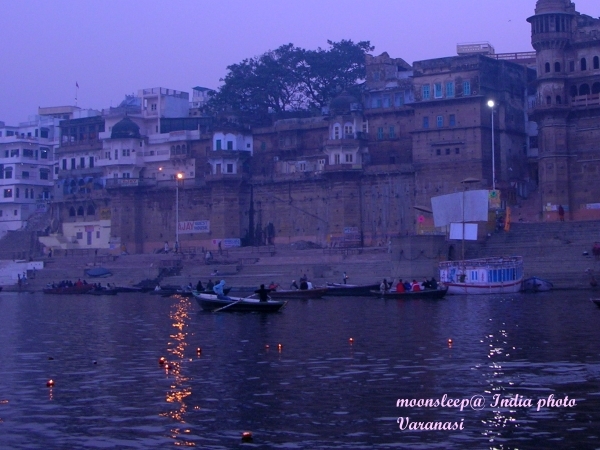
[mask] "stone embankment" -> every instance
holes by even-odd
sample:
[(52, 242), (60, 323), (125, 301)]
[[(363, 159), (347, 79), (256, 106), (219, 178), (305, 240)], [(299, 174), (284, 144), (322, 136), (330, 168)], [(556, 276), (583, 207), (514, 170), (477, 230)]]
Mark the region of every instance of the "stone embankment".
[[(146, 279), (154, 279), (162, 273), (161, 283), (172, 285), (196, 284), (199, 279), (203, 281), (223, 279), (236, 290), (246, 291), (274, 281), (286, 289), (292, 281), (305, 274), (318, 286), (330, 282), (341, 282), (344, 271), (349, 275), (349, 283), (363, 284), (378, 282), (382, 279), (421, 279), (437, 275), (437, 262), (447, 259), (452, 244), (455, 258), (459, 258), (462, 252), (461, 241), (447, 241), (444, 236), (404, 236), (392, 240), (391, 248), (308, 249), (300, 250), (295, 246), (278, 246), (230, 249), (220, 255), (215, 250), (213, 264), (206, 264), (201, 254), (178, 254), (110, 255), (101, 249), (96, 257), (92, 251), (43, 258), (46, 268), (31, 275), (23, 291), (40, 291), (46, 284), (66, 279), (76, 280), (80, 278), (88, 281), (130, 286)], [(590, 222), (518, 223), (512, 225), (510, 232), (496, 232), (475, 242), (465, 243), (465, 258), (513, 255), (523, 255), (526, 276), (538, 276), (552, 281), (558, 289), (590, 289), (590, 274), (600, 270), (600, 262), (592, 256), (593, 241), (600, 240), (600, 222)], [(85, 275), (85, 270), (97, 266), (109, 269), (114, 274), (107, 278), (91, 278)], [(5, 286), (5, 290), (16, 290), (18, 286)]]

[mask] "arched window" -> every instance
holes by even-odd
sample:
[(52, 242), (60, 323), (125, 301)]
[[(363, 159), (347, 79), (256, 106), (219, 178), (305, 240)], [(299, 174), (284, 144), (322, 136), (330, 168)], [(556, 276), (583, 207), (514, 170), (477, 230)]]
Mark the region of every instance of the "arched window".
[(587, 62), (585, 58), (581, 58), (580, 67), (581, 67), (581, 71), (586, 71), (587, 69)]
[(550, 64), (551, 63), (547, 62), (545, 64), (545, 72), (548, 73), (550, 72)]
[(560, 95), (556, 96), (556, 104), (560, 105), (561, 103), (562, 105), (562, 99)]
[(87, 210), (87, 215), (95, 215), (95, 209), (93, 205), (88, 205)]
[(171, 147), (171, 153), (174, 154), (175, 152), (175, 147), (173, 144)]
[(600, 92), (600, 82), (595, 82), (592, 86), (592, 94), (599, 94)]
[(83, 206), (79, 206), (77, 210), (77, 216), (84, 216), (84, 210)]
[(593, 59), (593, 68), (595, 69), (599, 69), (600, 67), (600, 58), (597, 56), (596, 55)]
[(589, 95), (590, 93), (590, 89), (588, 84), (584, 84), (580, 86), (579, 91), (579, 95)]
[(554, 71), (557, 72), (561, 72), (561, 64), (559, 62), (555, 62), (554, 67)]
[(333, 139), (340, 139), (340, 126), (336, 124), (334, 127), (334, 134)]
[(551, 96), (547, 96), (546, 99), (546, 103), (547, 105), (551, 105)]
[(177, 145), (176, 148), (175, 154), (176, 152), (176, 154), (180, 154), (182, 152), (180, 151), (181, 149), (180, 145)]
[(69, 215), (70, 217), (74, 217), (76, 214), (75, 208), (74, 207), (70, 207), (69, 211)]
[(577, 96), (578, 95), (578, 91), (576, 85), (575, 87), (574, 85), (570, 87), (570, 96), (573, 97)]

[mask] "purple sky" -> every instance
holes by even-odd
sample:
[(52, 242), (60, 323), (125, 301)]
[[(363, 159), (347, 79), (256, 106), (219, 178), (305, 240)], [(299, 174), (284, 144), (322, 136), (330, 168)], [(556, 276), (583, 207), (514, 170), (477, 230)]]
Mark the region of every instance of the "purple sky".
[[(143, 88), (162, 87), (191, 92), (193, 86), (217, 88), (226, 73), (226, 66), (290, 42), (304, 48), (327, 47), (327, 40), (369, 40), (375, 47), (373, 54), (377, 55), (385, 51), (392, 57), (400, 57), (410, 63), (419, 60), (456, 55), (456, 43), (488, 41), (501, 53), (531, 50), (529, 25), (525, 19), (534, 14), (535, 0), (308, 0), (296, 1), (266, 0), (177, 0), (161, 1), (123, 0), (83, 1), (69, 0), (35, 1), (6, 1), (2, 2), (3, 22), (0, 32), (3, 54), (0, 70), (0, 121), (13, 126), (37, 113), (37, 106), (73, 105), (75, 101), (75, 82), (79, 84), (78, 107), (99, 109), (117, 105), (125, 96)], [(576, 10), (594, 17), (600, 17), (600, 0), (575, 0)]]

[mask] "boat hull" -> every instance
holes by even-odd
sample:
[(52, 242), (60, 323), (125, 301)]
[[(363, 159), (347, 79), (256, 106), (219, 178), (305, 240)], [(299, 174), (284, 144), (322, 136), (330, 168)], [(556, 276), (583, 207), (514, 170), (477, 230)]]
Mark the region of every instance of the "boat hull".
[(353, 285), (333, 283), (327, 283), (328, 290), (325, 295), (328, 296), (342, 296), (346, 297), (351, 296), (371, 296), (371, 291), (379, 289), (379, 284), (365, 285)]
[(595, 304), (596, 306), (600, 308), (600, 298), (590, 298), (591, 302)]
[(520, 280), (514, 283), (494, 283), (483, 285), (479, 285), (462, 283), (444, 283), (448, 288), (448, 294), (461, 295), (477, 295), (494, 294), (515, 293), (520, 291), (522, 282)]
[(273, 299), (315, 299), (320, 298), (327, 294), (329, 290), (326, 286), (323, 288), (317, 288), (302, 290), (303, 289), (295, 290), (284, 290), (270, 291), (269, 296)]
[(215, 311), (219, 310), (231, 312), (248, 312), (271, 313), (278, 312), (284, 307), (287, 302), (285, 301), (274, 301), (270, 300), (266, 302), (261, 302), (257, 299), (248, 298), (230, 297), (230, 300), (219, 299), (216, 295), (210, 294), (199, 293), (195, 291), (193, 295), (197, 300), (201, 308), (206, 311)]
[(443, 289), (415, 291), (403, 292), (390, 291), (382, 293), (381, 291), (371, 291), (371, 294), (380, 297), (388, 299), (441, 299), (447, 294), (448, 290), (447, 288)]
[(88, 285), (76, 286), (65, 287), (49, 288), (43, 289), (44, 294), (68, 295), (72, 295), (85, 294), (89, 292), (89, 291), (93, 289), (93, 285), (89, 284)]
[(531, 277), (523, 280), (523, 290), (527, 292), (539, 292), (548, 291), (553, 288), (553, 284), (549, 281), (536, 277)]

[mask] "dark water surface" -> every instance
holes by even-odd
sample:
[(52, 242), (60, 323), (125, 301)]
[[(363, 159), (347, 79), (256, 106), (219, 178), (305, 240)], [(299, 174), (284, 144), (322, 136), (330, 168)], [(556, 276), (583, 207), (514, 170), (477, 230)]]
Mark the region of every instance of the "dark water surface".
[[(589, 301), (590, 292), (555, 292), (546, 294), (501, 296), (451, 296), (439, 301), (404, 301), (337, 297), (291, 302), (280, 314), (203, 313), (193, 299), (128, 294), (109, 297), (0, 293), (0, 449), (157, 449), (177, 446), (207, 449), (252, 448), (315, 449), (343, 448), (452, 449), (600, 449), (600, 310)], [(447, 407), (396, 407), (398, 399), (442, 399), (444, 395), (455, 400), (482, 396), (486, 403), (482, 409)], [(398, 417), (414, 422), (456, 422), (464, 429), (415, 431), (399, 430)], [(551, 396), (568, 405), (537, 408), (538, 400)], [(522, 404), (493, 408), (494, 394), (505, 400), (520, 400)], [(241, 443), (242, 431), (252, 431), (253, 443)], [(167, 371), (157, 363), (163, 355), (173, 367)], [(53, 389), (45, 386), (49, 379), (56, 381)]]

